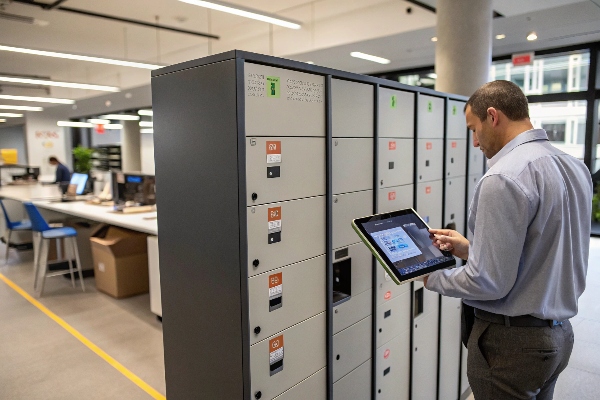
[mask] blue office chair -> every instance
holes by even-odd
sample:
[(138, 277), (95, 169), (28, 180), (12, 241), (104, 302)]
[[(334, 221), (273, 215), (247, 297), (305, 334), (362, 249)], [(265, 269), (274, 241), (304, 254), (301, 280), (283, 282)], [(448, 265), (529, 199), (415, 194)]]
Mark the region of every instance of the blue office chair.
[(32, 225), (29, 220), (13, 221), (10, 220), (8, 213), (2, 200), (0, 200), (0, 205), (2, 208), (4, 214), (6, 225), (6, 229), (8, 232), (8, 236), (6, 242), (5, 259), (5, 263), (9, 262), (8, 261), (8, 254), (10, 246), (10, 242), (12, 231), (21, 231), (32, 230)]
[(34, 290), (37, 289), (37, 282), (43, 254), (43, 260), (44, 260), (41, 286), (40, 291), (40, 297), (43, 291), (45, 278), (48, 277), (70, 274), (73, 288), (75, 287), (73, 266), (71, 258), (68, 258), (69, 267), (69, 271), (47, 272), (48, 262), (48, 250), (50, 243), (50, 239), (69, 239), (76, 259), (77, 268), (82, 289), (85, 292), (80, 259), (76, 240), (77, 232), (74, 228), (66, 227), (53, 228), (49, 226), (37, 208), (31, 202), (25, 202), (24, 206), (30, 218), (33, 232), (39, 237), (37, 256), (35, 258)]

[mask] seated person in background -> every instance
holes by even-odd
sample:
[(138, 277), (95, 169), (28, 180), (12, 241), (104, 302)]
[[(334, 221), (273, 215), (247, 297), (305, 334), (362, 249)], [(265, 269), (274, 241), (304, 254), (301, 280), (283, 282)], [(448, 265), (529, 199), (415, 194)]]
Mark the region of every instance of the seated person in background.
[(66, 187), (70, 181), (71, 177), (71, 173), (69, 169), (64, 164), (60, 163), (58, 159), (54, 155), (48, 158), (50, 164), (57, 167), (56, 172), (56, 178), (54, 183), (58, 183), (64, 185), (66, 189)]

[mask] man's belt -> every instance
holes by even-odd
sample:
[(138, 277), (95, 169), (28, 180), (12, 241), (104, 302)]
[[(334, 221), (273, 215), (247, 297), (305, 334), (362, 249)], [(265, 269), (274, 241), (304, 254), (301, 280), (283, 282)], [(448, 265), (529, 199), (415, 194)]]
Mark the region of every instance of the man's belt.
[(499, 314), (489, 312), (475, 308), (475, 316), (479, 319), (493, 323), (504, 325), (508, 327), (512, 326), (515, 327), (552, 327), (562, 325), (563, 321), (549, 320), (540, 319), (530, 315), (515, 316), (511, 317)]

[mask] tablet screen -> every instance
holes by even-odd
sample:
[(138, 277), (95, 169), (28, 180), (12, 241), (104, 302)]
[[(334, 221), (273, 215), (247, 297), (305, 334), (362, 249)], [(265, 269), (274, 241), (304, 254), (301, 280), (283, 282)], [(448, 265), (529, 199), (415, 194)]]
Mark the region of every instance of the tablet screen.
[(408, 209), (395, 212), (367, 217), (355, 220), (355, 224), (370, 243), (372, 250), (377, 251), (380, 259), (384, 261), (400, 281), (404, 281), (414, 277), (426, 274), (438, 269), (447, 267), (455, 264), (454, 258), (450, 253), (441, 251), (432, 244), (427, 226), (413, 209)]

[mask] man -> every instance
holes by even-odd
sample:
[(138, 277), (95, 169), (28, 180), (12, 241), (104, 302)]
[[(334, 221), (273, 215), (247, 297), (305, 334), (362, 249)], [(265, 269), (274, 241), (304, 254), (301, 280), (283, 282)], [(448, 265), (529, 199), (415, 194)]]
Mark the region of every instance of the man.
[(476, 400), (501, 399), (552, 399), (557, 378), (567, 365), (575, 339), (569, 319), (577, 314), (577, 302), (585, 287), (590, 235), (592, 185), (589, 171), (583, 163), (552, 146), (544, 130), (534, 129), (529, 119), (527, 99), (517, 85), (507, 81), (494, 81), (484, 85), (471, 96), (465, 108), (467, 125), (474, 133), (474, 146), (480, 148), (488, 159), (489, 170), (477, 185), (469, 212), (468, 227), (473, 234), (472, 243), (455, 231), (442, 229), (430, 229), (435, 246), (468, 261), (463, 267), (433, 272), (425, 281), (426, 287), (441, 294), (464, 299), (465, 304), (475, 308), (475, 321), (468, 339), (467, 375)]
[(56, 172), (56, 178), (54, 183), (69, 182), (71, 178), (71, 174), (69, 170), (66, 166), (59, 162), (59, 161), (55, 156), (51, 156), (50, 158), (49, 156), (49, 163), (52, 165), (57, 167)]

